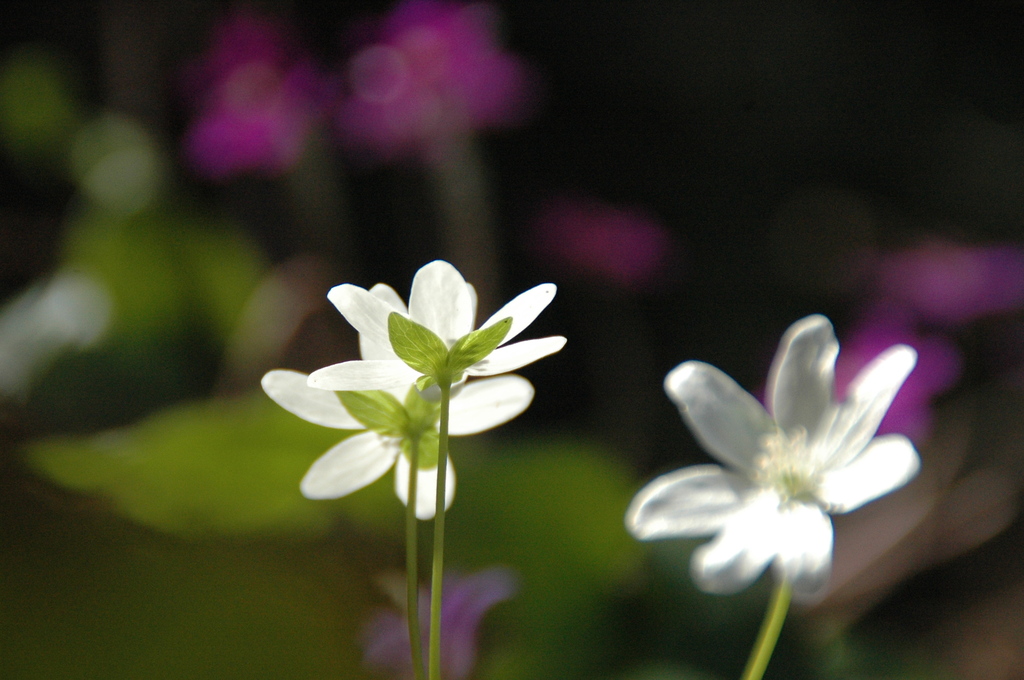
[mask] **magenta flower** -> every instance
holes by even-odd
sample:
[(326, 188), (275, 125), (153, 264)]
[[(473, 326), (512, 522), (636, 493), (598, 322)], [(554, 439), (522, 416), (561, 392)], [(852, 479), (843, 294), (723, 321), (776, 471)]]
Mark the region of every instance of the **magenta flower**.
[(1010, 246), (968, 247), (941, 240), (932, 240), (910, 250), (883, 255), (878, 261), (878, 283), (880, 296), (886, 300), (908, 307), (924, 322), (949, 325), (968, 322), (990, 314), (1005, 312), (1024, 306), (1024, 250)]
[(521, 59), (498, 49), (494, 28), (495, 8), (486, 4), (465, 5), (438, 0), (405, 0), (377, 24), (372, 41), (353, 56), (348, 65), (349, 96), (341, 103), (336, 119), (343, 142), (355, 151), (386, 160), (405, 155), (418, 155), (430, 161), (450, 139), (474, 130), (502, 127), (521, 121), (528, 111), (532, 92), (531, 72)]
[(879, 434), (900, 433), (919, 441), (930, 433), (932, 422), (931, 401), (954, 385), (962, 373), (962, 355), (953, 341), (943, 335), (918, 332), (907, 312), (895, 309), (881, 310), (876, 309), (863, 317), (855, 329), (844, 338), (843, 349), (836, 362), (835, 373), (836, 394), (842, 397), (854, 377), (881, 351), (895, 344), (904, 344), (914, 348), (918, 354), (917, 369), (911, 373), (894, 399), (878, 430)]
[(650, 288), (666, 277), (677, 262), (678, 258), (672, 233), (655, 219), (640, 209), (615, 207), (592, 199), (560, 199), (549, 203), (535, 224), (534, 245), (538, 256), (557, 266), (565, 268), (585, 278), (594, 279), (627, 289), (638, 290)]
[(196, 172), (209, 179), (220, 180), (239, 173), (250, 172), (274, 175), (287, 171), (298, 161), (307, 137), (322, 107), (324, 84), (313, 62), (274, 20), (241, 10), (214, 28), (211, 47), (186, 75), (186, 88), (197, 115), (184, 136), (184, 155)]
[[(441, 673), (443, 680), (465, 680), (473, 670), (476, 660), (477, 630), (484, 615), (494, 605), (511, 598), (518, 589), (516, 576), (508, 569), (495, 567), (467, 576), (451, 574), (445, 576), (441, 621)], [(363, 640), (365, 667), (395, 680), (408, 680), (413, 678), (408, 631), (404, 614), (393, 610), (380, 610), (364, 629)], [(429, 633), (429, 594), (425, 589), (421, 589), (419, 606), (422, 634), (425, 640)]]

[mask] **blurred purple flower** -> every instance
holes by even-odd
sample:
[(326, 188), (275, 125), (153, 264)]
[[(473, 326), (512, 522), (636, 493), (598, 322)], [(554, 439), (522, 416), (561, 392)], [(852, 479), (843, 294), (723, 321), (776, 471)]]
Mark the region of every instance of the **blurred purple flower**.
[(256, 172), (273, 175), (289, 170), (299, 159), (308, 134), (322, 107), (324, 83), (311, 58), (300, 49), (279, 23), (250, 11), (237, 11), (214, 28), (211, 48), (186, 73), (186, 91), (196, 110), (196, 115), (185, 135), (184, 148), (186, 159), (200, 175), (219, 181), (240, 172)]
[(864, 316), (856, 327), (842, 341), (842, 349), (835, 366), (836, 394), (843, 399), (850, 383), (863, 367), (883, 350), (895, 344), (907, 344), (918, 352), (918, 363), (897, 394), (879, 428), (878, 433), (903, 433), (917, 442), (929, 435), (932, 424), (932, 414), (930, 404), (933, 398), (951, 388), (959, 378), (962, 371), (962, 355), (954, 343), (944, 335), (919, 333), (915, 328), (910, 315), (905, 311), (897, 309), (877, 309)]
[(507, 126), (522, 120), (531, 108), (533, 73), (519, 57), (499, 50), (494, 29), (496, 9), (485, 3), (468, 5), (440, 0), (405, 0), (375, 26), (372, 40), (352, 57), (348, 65), (349, 96), (340, 104), (337, 121), (343, 142), (355, 150), (387, 160), (402, 155), (420, 155), (429, 160), (452, 138), (472, 130)]
[(879, 296), (889, 301), (903, 305), (914, 311), (920, 320), (931, 323), (949, 325), (969, 322), (986, 315), (1014, 310), (1024, 305), (1024, 250), (1010, 246), (971, 247), (958, 245), (944, 240), (931, 240), (915, 248), (881, 256), (878, 262)]
[(580, 275), (632, 290), (640, 290), (652, 287), (669, 274), (669, 270), (679, 262), (672, 233), (655, 219), (640, 209), (615, 207), (596, 200), (559, 199), (550, 203), (542, 212), (535, 224), (534, 246), (538, 256), (557, 266), (568, 268)]
[[(466, 576), (451, 574), (445, 577), (441, 618), (441, 675), (444, 680), (465, 680), (473, 670), (476, 660), (477, 629), (485, 613), (496, 604), (511, 598), (518, 589), (518, 581), (513, 572), (505, 568), (495, 567)], [(365, 667), (396, 680), (409, 680), (413, 678), (408, 629), (404, 613), (391, 610), (380, 610), (365, 627), (362, 639)], [(419, 608), (424, 646), (429, 632), (429, 592), (421, 588)]]

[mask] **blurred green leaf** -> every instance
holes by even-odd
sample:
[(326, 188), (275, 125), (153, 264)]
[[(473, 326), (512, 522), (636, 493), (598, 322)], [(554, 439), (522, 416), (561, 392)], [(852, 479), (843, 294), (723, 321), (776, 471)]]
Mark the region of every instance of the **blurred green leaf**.
[(38, 508), (22, 527), (0, 526), (4, 549), (0, 554), (0, 626), (4, 631), (4, 652), (0, 657), (0, 677), (125, 680), (140, 678), (245, 679), (366, 678), (360, 670), (359, 648), (352, 642), (365, 618), (371, 594), (368, 580), (352, 563), (336, 558), (336, 546), (303, 542), (286, 544), (261, 541), (186, 541), (135, 529), (120, 522), (98, 521), (87, 513), (48, 514), (46, 508)]
[(694, 669), (671, 664), (650, 664), (634, 670), (622, 676), (621, 680), (716, 680), (718, 676), (711, 675)]
[(90, 272), (106, 284), (114, 299), (114, 317), (111, 332), (129, 335), (135, 340), (147, 337), (179, 334), (200, 322), (218, 338), (226, 340), (237, 324), (245, 304), (257, 284), (264, 265), (258, 250), (234, 227), (170, 210), (150, 211), (127, 215), (101, 210), (87, 210), (71, 221), (65, 243), (64, 259), (69, 265)]
[(337, 394), (348, 413), (367, 428), (387, 436), (402, 436), (407, 428), (409, 419), (404, 407), (394, 396), (387, 392), (379, 390), (368, 390), (366, 391), (342, 391)]
[(252, 241), (236, 226), (224, 221), (211, 221), (201, 218), (191, 218), (182, 216), (181, 231), (174, 242), (180, 257), (180, 267), (197, 310), (218, 338), (227, 339), (234, 333), (244, 309), (266, 268), (263, 255)]
[(134, 213), (151, 205), (160, 197), (166, 183), (167, 161), (152, 135), (140, 124), (126, 117), (108, 113), (91, 120), (78, 131), (73, 142), (70, 159), (71, 171), (80, 191), (99, 206), (120, 213)]
[(594, 650), (608, 647), (601, 626), (600, 611), (620, 588), (622, 580), (639, 565), (640, 547), (626, 532), (622, 519), (636, 485), (629, 470), (603, 449), (579, 441), (549, 440), (507, 450), (504, 455), (489, 458), (460, 455), (460, 443), (454, 445), (453, 456), (459, 475), (458, 494), (448, 518), (447, 549), (449, 563), (475, 568), (501, 563), (517, 569), (524, 579), (521, 593), (507, 606), (514, 615), (518, 636), (516, 652), (505, 657), (509, 661), (480, 676), (492, 680), (522, 678), (559, 680), (599, 670), (583, 665), (601, 657)]
[(20, 162), (30, 166), (47, 166), (54, 170), (62, 170), (72, 135), (80, 123), (80, 108), (72, 95), (66, 69), (52, 52), (39, 45), (24, 45), (11, 52), (0, 66), (0, 140), (7, 152)]
[[(436, 468), (438, 464), (439, 452), (439, 435), (437, 430), (426, 430), (419, 436), (418, 469), (429, 469)], [(401, 443), (402, 451), (411, 462), (411, 441), (406, 437)]]
[(30, 444), (26, 453), (30, 466), (65, 487), (106, 498), (118, 512), (142, 524), (177, 534), (284, 532), (316, 533), (327, 528), (338, 511), (338, 504), (307, 500), (299, 493), (298, 483), (314, 459), (350, 433), (313, 426), (289, 414), (261, 394), (241, 399), (194, 403), (165, 410), (133, 426), (86, 437), (47, 439)]

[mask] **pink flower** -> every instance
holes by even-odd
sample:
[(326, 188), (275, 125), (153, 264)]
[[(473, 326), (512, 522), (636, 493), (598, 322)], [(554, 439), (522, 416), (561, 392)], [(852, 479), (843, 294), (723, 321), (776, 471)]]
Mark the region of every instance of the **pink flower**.
[[(441, 618), (441, 676), (446, 680), (466, 680), (472, 671), (476, 661), (477, 630), (483, 617), (492, 606), (513, 597), (518, 587), (516, 576), (508, 569), (495, 567), (467, 576), (452, 574), (445, 577)], [(404, 614), (391, 610), (380, 610), (363, 630), (364, 663), (367, 667), (396, 680), (408, 680), (413, 678), (408, 630)], [(421, 589), (419, 607), (422, 635), (425, 641), (429, 633), (429, 595), (425, 589)]]
[(666, 276), (678, 259), (672, 234), (655, 219), (640, 209), (615, 207), (592, 199), (576, 200), (560, 199), (549, 203), (535, 224), (534, 243), (538, 256), (558, 266), (567, 268), (584, 277), (611, 283), (622, 288), (637, 290), (650, 288)]
[(272, 20), (247, 11), (241, 11), (232, 15), (214, 29), (211, 47), (186, 76), (189, 94), (198, 114), (185, 134), (184, 149), (186, 158), (198, 173), (210, 179), (220, 180), (242, 172), (253, 172), (274, 175), (287, 171), (298, 161), (308, 134), (317, 116), (324, 84), (311, 59), (290, 40), (285, 30)]
[(1009, 311), (1024, 306), (1024, 250), (1010, 246), (971, 247), (935, 239), (913, 249), (881, 256), (878, 263), (879, 293), (882, 298), (908, 307), (924, 322), (952, 325), (972, 321), (986, 315)]
[(517, 57), (498, 49), (494, 29), (495, 8), (485, 4), (465, 5), (437, 0), (406, 0), (376, 26), (375, 39), (357, 52), (348, 63), (349, 96), (342, 102), (336, 118), (343, 141), (354, 150), (387, 160), (402, 155), (426, 155), (428, 160), (451, 138), (472, 130), (508, 126), (523, 119), (529, 108), (532, 90), (530, 69)]
[(913, 347), (918, 353), (917, 367), (909, 376), (896, 396), (878, 430), (879, 434), (900, 433), (916, 440), (926, 437), (930, 432), (932, 424), (931, 402), (933, 398), (951, 388), (960, 377), (963, 367), (962, 355), (953, 341), (943, 335), (922, 333), (916, 330), (910, 315), (905, 310), (891, 309), (876, 309), (864, 316), (854, 330), (845, 337), (842, 343), (843, 350), (836, 361), (835, 374), (835, 393), (842, 398), (853, 378), (875, 357), (883, 350), (895, 344), (904, 344)]

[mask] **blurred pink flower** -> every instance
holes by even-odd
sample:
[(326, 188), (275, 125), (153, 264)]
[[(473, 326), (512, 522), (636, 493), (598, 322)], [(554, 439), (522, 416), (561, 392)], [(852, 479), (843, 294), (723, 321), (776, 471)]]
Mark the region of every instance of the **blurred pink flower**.
[(187, 93), (196, 110), (196, 115), (185, 135), (184, 148), (186, 159), (199, 174), (216, 181), (241, 172), (255, 172), (273, 175), (287, 171), (298, 161), (308, 134), (319, 113), (324, 83), (310, 57), (300, 50), (284, 28), (273, 20), (248, 11), (238, 11), (215, 27), (211, 46), (186, 75)]
[[(512, 597), (519, 587), (514, 573), (505, 568), (495, 567), (469, 575), (450, 574), (445, 577), (441, 618), (441, 676), (446, 680), (465, 680), (473, 670), (476, 660), (477, 630), (483, 617), (491, 607)], [(391, 610), (380, 610), (363, 630), (364, 665), (395, 680), (409, 680), (413, 678), (408, 628), (404, 614)], [(422, 634), (425, 642), (429, 633), (429, 592), (421, 588), (419, 607)]]
[(596, 200), (559, 199), (550, 203), (542, 212), (535, 224), (534, 246), (538, 256), (557, 266), (567, 268), (580, 275), (632, 290), (648, 289), (669, 274), (669, 270), (679, 262), (672, 233), (655, 219), (640, 209), (615, 207)]
[(882, 298), (909, 308), (923, 321), (938, 324), (957, 324), (971, 321), (986, 315), (1009, 311), (1024, 306), (1024, 250), (1010, 246), (973, 247), (960, 245), (944, 240), (931, 240), (915, 248), (880, 256), (878, 263), (878, 279), (879, 293)]
[(349, 95), (341, 104), (336, 118), (343, 142), (356, 151), (387, 160), (402, 155), (421, 155), (430, 160), (449, 139), (472, 130), (507, 126), (523, 120), (530, 107), (533, 92), (531, 71), (519, 57), (499, 50), (494, 29), (496, 10), (487, 3), (467, 5), (439, 0), (405, 0), (377, 24), (372, 43), (364, 46), (348, 62)]
[(843, 350), (836, 361), (835, 374), (835, 390), (840, 399), (844, 398), (850, 383), (863, 367), (883, 350), (895, 344), (907, 344), (918, 352), (917, 365), (898, 392), (878, 430), (878, 434), (901, 433), (918, 442), (929, 435), (932, 424), (931, 400), (951, 388), (961, 376), (963, 358), (955, 343), (944, 335), (921, 333), (916, 329), (910, 316), (906, 311), (895, 309), (876, 309), (865, 315), (850, 333), (846, 334), (841, 343)]

